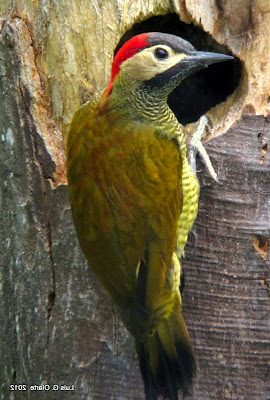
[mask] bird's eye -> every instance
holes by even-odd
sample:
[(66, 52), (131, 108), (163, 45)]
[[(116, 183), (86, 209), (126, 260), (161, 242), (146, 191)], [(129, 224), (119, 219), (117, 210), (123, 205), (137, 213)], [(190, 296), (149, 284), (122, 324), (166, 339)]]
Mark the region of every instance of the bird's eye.
[(154, 54), (157, 59), (166, 59), (170, 56), (169, 55), (168, 51), (163, 48), (156, 48)]

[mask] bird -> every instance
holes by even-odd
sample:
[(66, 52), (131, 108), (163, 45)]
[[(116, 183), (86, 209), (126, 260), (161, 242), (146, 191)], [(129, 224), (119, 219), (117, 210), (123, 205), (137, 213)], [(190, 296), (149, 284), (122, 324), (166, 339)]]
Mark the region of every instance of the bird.
[[(167, 104), (168, 95), (188, 76), (212, 64), (233, 59), (228, 55), (196, 50), (190, 43), (178, 36), (157, 32), (140, 33), (126, 41), (117, 52), (113, 60), (109, 83), (102, 93), (79, 108), (72, 119), (66, 145), (68, 189), (73, 218), (80, 245), (90, 267), (109, 294), (127, 329), (134, 338), (136, 350), (143, 379), (146, 400), (155, 400), (160, 396), (164, 399), (177, 400), (180, 392), (184, 396), (191, 391), (196, 370), (195, 354), (182, 313), (182, 303), (180, 290), (181, 260), (188, 234), (196, 218), (198, 209), (199, 185), (196, 173), (195, 156), (197, 151), (202, 155), (210, 173), (215, 177), (211, 163), (205, 152), (197, 132), (190, 146), (179, 122)], [(205, 118), (201, 123), (201, 129), (207, 123)]]

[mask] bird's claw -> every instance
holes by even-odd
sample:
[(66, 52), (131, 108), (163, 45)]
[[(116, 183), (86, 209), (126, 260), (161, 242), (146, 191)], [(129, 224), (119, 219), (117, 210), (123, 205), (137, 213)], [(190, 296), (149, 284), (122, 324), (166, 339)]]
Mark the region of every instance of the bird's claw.
[(198, 126), (196, 130), (192, 135), (188, 143), (188, 156), (189, 164), (193, 172), (196, 174), (196, 158), (197, 152), (200, 156), (202, 161), (205, 165), (211, 177), (219, 184), (219, 181), (216, 173), (213, 167), (210, 159), (201, 141), (205, 134), (205, 128), (208, 122), (208, 118), (204, 115), (200, 117)]

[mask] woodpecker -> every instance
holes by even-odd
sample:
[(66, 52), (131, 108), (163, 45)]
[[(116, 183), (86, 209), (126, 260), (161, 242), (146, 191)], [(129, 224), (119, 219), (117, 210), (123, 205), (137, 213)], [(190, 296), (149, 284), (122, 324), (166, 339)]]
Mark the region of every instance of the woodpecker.
[(200, 141), (202, 126), (207, 122), (200, 120), (201, 126), (189, 145), (179, 123), (167, 104), (168, 94), (189, 75), (212, 64), (228, 60), (233, 57), (222, 54), (198, 51), (188, 42), (174, 35), (152, 32), (135, 36), (126, 42), (117, 53), (113, 61), (110, 81), (103, 93), (96, 99), (85, 104), (75, 113), (71, 125), (66, 146), (69, 193), (73, 217), (81, 248), (90, 266), (111, 297), (125, 325), (134, 338), (141, 371), (144, 382), (146, 400), (155, 400), (160, 396), (173, 400), (177, 400), (179, 391), (185, 394), (190, 390), (195, 372), (195, 356), (181, 311), (180, 276), (181, 268), (179, 259), (183, 253), (188, 234), (197, 215), (199, 190), (194, 154), (199, 151), (202, 155), (213, 178), (215, 174)]

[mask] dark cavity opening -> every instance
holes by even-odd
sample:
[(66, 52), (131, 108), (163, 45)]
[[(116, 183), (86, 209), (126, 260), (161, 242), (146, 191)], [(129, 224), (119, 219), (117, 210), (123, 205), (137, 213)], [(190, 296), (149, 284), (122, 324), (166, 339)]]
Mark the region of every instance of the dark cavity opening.
[[(168, 104), (181, 124), (185, 125), (189, 123), (197, 121), (199, 117), (216, 105), (226, 100), (228, 96), (234, 92), (238, 85), (240, 80), (242, 68), (240, 60), (234, 57), (234, 60), (212, 65), (206, 69), (198, 72), (187, 78), (171, 93), (168, 99)], [(210, 51), (215, 52), (232, 55), (227, 47), (218, 43), (207, 33), (200, 28), (191, 24), (186, 24), (180, 21), (178, 15), (173, 13), (163, 16), (156, 16), (136, 24), (122, 37), (115, 51), (115, 52), (128, 40), (132, 37), (140, 33), (153, 31), (173, 34), (181, 37), (190, 42), (198, 50)]]

